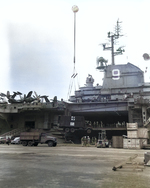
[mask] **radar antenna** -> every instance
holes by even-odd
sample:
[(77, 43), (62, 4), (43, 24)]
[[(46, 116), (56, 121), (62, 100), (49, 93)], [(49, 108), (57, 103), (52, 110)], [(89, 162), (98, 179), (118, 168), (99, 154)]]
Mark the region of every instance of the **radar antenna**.
[(118, 48), (115, 53), (114, 50), (114, 41), (118, 39), (122, 36), (124, 36), (120, 34), (121, 30), (121, 28), (120, 23), (123, 23), (118, 21), (120, 20), (118, 18), (117, 22), (117, 25), (115, 27), (115, 31), (114, 33), (110, 32), (108, 32), (108, 38), (112, 39), (111, 40), (111, 46), (107, 47), (106, 44), (108, 43), (102, 43), (103, 49), (104, 50), (111, 50), (112, 58), (112, 65), (116, 64), (115, 63), (114, 58), (114, 56), (118, 55), (122, 55), (125, 50), (121, 48), (123, 48), (123, 46)]
[(145, 53), (144, 52), (143, 57), (145, 61), (150, 60), (150, 54)]

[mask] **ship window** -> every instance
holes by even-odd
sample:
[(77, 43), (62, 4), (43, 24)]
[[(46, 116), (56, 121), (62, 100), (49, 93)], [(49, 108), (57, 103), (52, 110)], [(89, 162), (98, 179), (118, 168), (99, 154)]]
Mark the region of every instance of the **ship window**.
[(75, 121), (75, 116), (71, 116), (71, 121)]
[(115, 80), (119, 80), (120, 78), (120, 70), (119, 69), (116, 69), (112, 70), (112, 79)]

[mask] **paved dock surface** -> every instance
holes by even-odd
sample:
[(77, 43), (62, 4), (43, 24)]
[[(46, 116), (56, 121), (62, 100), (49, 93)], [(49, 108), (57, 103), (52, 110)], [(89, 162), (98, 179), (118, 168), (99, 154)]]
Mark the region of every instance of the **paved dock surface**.
[(46, 145), (40, 145), (36, 147), (25, 147), (21, 145), (10, 145), (0, 144), (0, 188), (100, 188), (146, 188), (150, 187), (150, 167), (144, 167), (143, 171), (139, 171), (135, 170), (131, 167), (122, 168), (115, 171), (112, 170), (113, 166), (119, 162), (120, 162), (135, 154), (138, 154), (137, 160), (142, 163), (144, 159), (144, 153), (150, 150), (131, 150), (125, 149), (103, 148), (97, 148), (93, 146), (89, 147), (82, 147), (79, 145), (60, 145), (51, 148)]

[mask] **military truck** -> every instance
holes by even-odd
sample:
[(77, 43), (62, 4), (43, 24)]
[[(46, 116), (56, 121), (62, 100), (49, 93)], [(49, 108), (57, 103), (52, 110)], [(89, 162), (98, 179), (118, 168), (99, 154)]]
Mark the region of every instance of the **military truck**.
[(59, 128), (63, 128), (66, 133), (71, 132), (73, 133), (74, 131), (79, 130), (86, 130), (88, 134), (89, 133), (90, 134), (92, 130), (92, 127), (89, 122), (85, 121), (84, 116), (61, 116), (59, 122)]
[(40, 143), (41, 144), (48, 144), (49, 147), (55, 147), (57, 144), (57, 140), (56, 138), (49, 135), (49, 133), (32, 132), (31, 132), (22, 132), (20, 135), (20, 142), (21, 142), (23, 146), (36, 146)]

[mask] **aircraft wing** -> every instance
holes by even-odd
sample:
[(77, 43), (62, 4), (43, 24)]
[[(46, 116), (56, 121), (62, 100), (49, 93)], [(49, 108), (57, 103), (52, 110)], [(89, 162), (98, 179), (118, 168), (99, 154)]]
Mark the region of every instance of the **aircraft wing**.
[(31, 91), (27, 94), (27, 98), (30, 97), (31, 97), (33, 91)]

